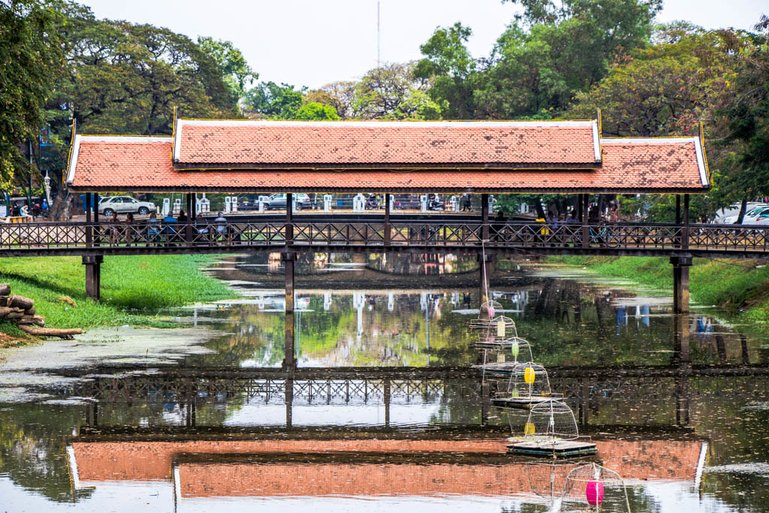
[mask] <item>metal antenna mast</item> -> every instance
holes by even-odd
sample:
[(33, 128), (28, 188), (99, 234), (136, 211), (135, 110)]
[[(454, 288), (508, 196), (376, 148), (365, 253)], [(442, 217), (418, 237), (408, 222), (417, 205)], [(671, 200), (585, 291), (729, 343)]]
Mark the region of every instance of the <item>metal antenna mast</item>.
[(381, 60), (381, 32), (380, 27), (381, 29), (380, 20), (381, 20), (380, 15), (380, 0), (377, 0), (377, 68), (381, 67), (380, 66)]

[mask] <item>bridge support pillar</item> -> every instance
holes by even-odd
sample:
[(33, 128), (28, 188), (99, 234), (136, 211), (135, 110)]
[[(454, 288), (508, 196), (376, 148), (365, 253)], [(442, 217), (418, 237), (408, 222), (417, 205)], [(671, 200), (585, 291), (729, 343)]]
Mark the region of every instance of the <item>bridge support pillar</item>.
[(295, 289), (294, 285), (295, 277), (295, 269), (296, 253), (292, 252), (281, 253), (281, 258), (284, 264), (285, 282), (285, 313), (294, 312), (295, 294)]
[(296, 366), (295, 330), (296, 321), (294, 311), (286, 312), (285, 317), (285, 337), (284, 352), (283, 369), (294, 369)]
[(677, 256), (669, 258), (673, 268), (673, 277), (674, 313), (678, 314), (683, 313), (687, 313), (689, 310), (690, 295), (689, 290), (689, 269), (692, 264), (692, 256)]
[(82, 257), (82, 263), (85, 267), (85, 284), (87, 296), (98, 301), (100, 298), (100, 267), (103, 262), (103, 255), (87, 255)]

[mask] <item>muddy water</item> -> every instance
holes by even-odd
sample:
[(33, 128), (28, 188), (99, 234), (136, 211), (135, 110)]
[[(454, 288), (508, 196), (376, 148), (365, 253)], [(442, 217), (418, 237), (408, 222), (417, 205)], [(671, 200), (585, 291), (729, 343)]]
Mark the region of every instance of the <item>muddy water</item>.
[[(389, 262), (356, 256), (308, 256), (301, 262), (295, 315), (285, 316), (279, 261), (255, 257), (224, 262), (214, 271), (240, 291), (240, 299), (171, 312), (180, 330), (139, 330), (126, 327), (89, 334), (72, 342), (53, 342), (3, 353), (0, 368), (0, 511), (298, 511), (546, 511), (558, 503), (564, 512), (580, 507), (578, 502), (560, 501), (564, 468), (504, 455), (507, 437), (522, 430), (526, 414), (492, 407), (489, 398), (506, 392), (509, 380), (490, 377), (473, 368), (484, 359), (467, 324), (478, 315), (478, 265), (471, 259), (416, 256)], [(581, 434), (598, 444), (598, 462), (623, 474), (627, 501), (620, 504), (608, 485), (604, 511), (698, 511), (764, 511), (769, 509), (769, 386), (768, 341), (720, 322), (720, 313), (696, 307), (688, 317), (675, 317), (665, 293), (639, 290), (627, 283), (599, 280), (578, 271), (533, 267), (522, 261), (495, 273), (489, 290), (548, 372), (552, 389), (564, 394)], [(281, 368), (289, 351), (295, 352), (296, 370)], [(295, 325), (295, 339), (286, 342), (285, 320)]]

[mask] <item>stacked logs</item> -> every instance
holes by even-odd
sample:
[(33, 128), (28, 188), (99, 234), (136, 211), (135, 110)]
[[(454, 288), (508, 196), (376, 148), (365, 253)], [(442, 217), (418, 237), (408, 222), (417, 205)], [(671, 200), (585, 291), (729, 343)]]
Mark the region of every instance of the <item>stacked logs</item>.
[(33, 300), (22, 296), (17, 296), (11, 295), (11, 287), (7, 284), (0, 284), (0, 319), (11, 321), (19, 325), (26, 325), (45, 326), (44, 318), (36, 314)]
[(33, 300), (24, 296), (12, 295), (10, 285), (6, 284), (0, 284), (0, 321), (4, 320), (12, 322), (18, 325), (19, 329), (30, 334), (40, 336), (56, 336), (64, 338), (71, 338), (72, 335), (81, 333), (81, 330), (77, 329), (62, 330), (58, 329), (44, 328), (45, 324), (44, 318), (36, 314), (36, 312)]

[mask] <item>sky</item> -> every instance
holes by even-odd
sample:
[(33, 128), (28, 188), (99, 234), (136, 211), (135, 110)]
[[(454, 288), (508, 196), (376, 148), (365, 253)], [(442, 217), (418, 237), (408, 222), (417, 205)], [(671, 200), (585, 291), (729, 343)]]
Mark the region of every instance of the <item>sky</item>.
[[(421, 58), (419, 48), (438, 27), (450, 26), (459, 20), (474, 31), (467, 46), (475, 58), (488, 56), (497, 38), (512, 19), (515, 9), (510, 3), (503, 4), (500, 0), (174, 0), (78, 0), (90, 7), (98, 18), (119, 19), (165, 27), (193, 38), (205, 36), (232, 41), (242, 52), (261, 80), (315, 88), (334, 81), (358, 79), (379, 63), (406, 62)], [(686, 20), (707, 28), (731, 27), (751, 30), (763, 13), (769, 15), (767, 0), (664, 0), (664, 7), (657, 21)], [(376, 32), (379, 6), (379, 38)]]

